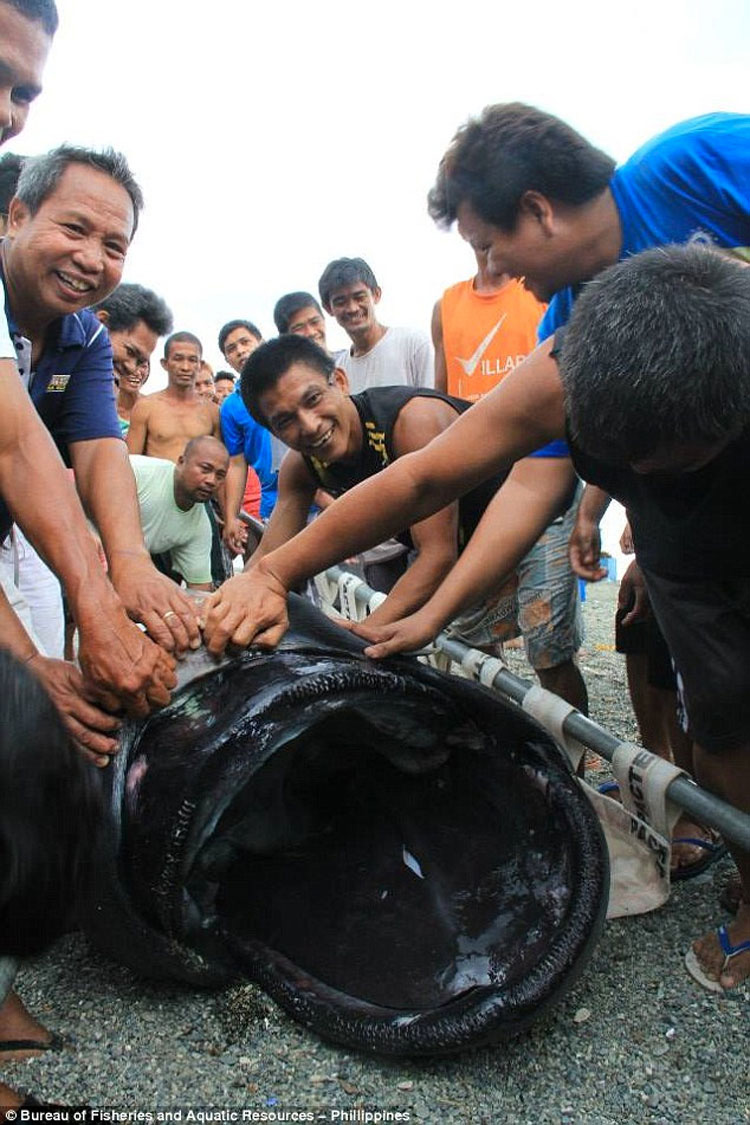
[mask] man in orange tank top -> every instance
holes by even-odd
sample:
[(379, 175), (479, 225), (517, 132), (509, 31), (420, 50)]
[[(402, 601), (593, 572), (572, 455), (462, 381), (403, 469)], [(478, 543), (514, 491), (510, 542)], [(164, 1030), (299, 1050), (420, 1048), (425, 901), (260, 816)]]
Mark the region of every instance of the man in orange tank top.
[(537, 327), (546, 307), (527, 290), (520, 279), (515, 279), (506, 274), (496, 275), (488, 268), (486, 252), (475, 251), (478, 269), (475, 277), (451, 286), (435, 304), (432, 321), (432, 333), (435, 350), (435, 385), (438, 390), (469, 401), (476, 401), (489, 391), (535, 348), (537, 337)]

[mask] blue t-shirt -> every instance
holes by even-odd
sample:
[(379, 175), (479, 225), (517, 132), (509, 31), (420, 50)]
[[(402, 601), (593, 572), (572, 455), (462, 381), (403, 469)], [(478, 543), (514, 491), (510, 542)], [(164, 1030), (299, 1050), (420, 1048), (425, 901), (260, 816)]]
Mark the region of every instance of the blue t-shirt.
[[(615, 171), (610, 187), (619, 213), (622, 231), (621, 259), (656, 246), (697, 241), (735, 250), (741, 257), (750, 258), (750, 115), (713, 113), (679, 123), (646, 143), (621, 167)], [(538, 328), (538, 340), (546, 339), (567, 322), (580, 287), (570, 286), (556, 292)]]
[[(31, 397), (41, 418), (54, 440), (66, 464), (70, 466), (69, 445), (76, 442), (105, 438), (121, 439), (121, 429), (115, 406), (112, 355), (108, 332), (102, 323), (87, 309), (55, 321), (47, 332), (46, 348), (29, 375)], [(20, 346), (20, 333), (6, 304), (8, 326), (17, 349), (20, 370), (27, 366), (27, 350)], [(0, 501), (0, 539), (4, 538), (13, 523), (6, 506)]]
[[(750, 259), (750, 115), (713, 113), (682, 122), (645, 143), (624, 165), (616, 170), (609, 186), (619, 213), (622, 232), (620, 260), (655, 246), (696, 241), (734, 249), (742, 256)], [(537, 330), (540, 343), (568, 321), (581, 286), (576, 284), (556, 292)], [(568, 456), (566, 442), (553, 442), (535, 455), (540, 456)]]
[(272, 470), (271, 436), (268, 430), (253, 419), (243, 403), (240, 393), (237, 389), (224, 400), (220, 410), (220, 421), (223, 440), (231, 457), (242, 452), (248, 465), (253, 467), (259, 478), (262, 490), (261, 501), (261, 517), (267, 519), (271, 514), (275, 505), (277, 496), (278, 474)]

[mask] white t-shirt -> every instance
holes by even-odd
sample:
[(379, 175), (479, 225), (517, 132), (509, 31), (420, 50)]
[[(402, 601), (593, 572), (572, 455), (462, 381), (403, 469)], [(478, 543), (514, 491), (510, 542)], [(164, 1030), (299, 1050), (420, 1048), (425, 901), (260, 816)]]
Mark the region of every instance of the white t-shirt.
[(210, 561), (212, 536), (210, 521), (203, 504), (197, 503), (187, 512), (178, 507), (174, 495), (174, 462), (141, 455), (130, 455), (130, 463), (135, 475), (142, 528), (147, 549), (152, 555), (169, 551), (174, 569), (190, 584), (204, 584), (212, 581)]
[(352, 394), (377, 386), (406, 385), (417, 387), (434, 387), (434, 354), (432, 344), (427, 334), (419, 330), (400, 327), (389, 327), (375, 346), (363, 356), (353, 357), (348, 350), (340, 354), (339, 364), (347, 374)]

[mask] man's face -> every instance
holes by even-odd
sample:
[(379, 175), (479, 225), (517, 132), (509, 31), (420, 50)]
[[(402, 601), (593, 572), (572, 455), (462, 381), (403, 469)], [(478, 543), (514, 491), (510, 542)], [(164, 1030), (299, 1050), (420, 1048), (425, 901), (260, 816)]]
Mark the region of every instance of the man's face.
[(139, 320), (132, 328), (109, 333), (113, 351), (113, 366), (116, 383), (126, 391), (138, 392), (147, 379), (150, 371), (150, 358), (158, 341), (158, 336), (143, 320)]
[(249, 330), (243, 327), (238, 327), (227, 336), (224, 342), (223, 354), (227, 362), (236, 373), (241, 373), (245, 360), (259, 346), (260, 342)]
[(304, 363), (294, 363), (271, 389), (260, 395), (259, 405), (272, 432), (292, 449), (326, 463), (332, 463), (353, 456), (360, 444), (360, 434), (354, 431), (348, 400), (335, 373), (333, 382), (329, 383), (323, 374)]
[(201, 445), (187, 458), (181, 456), (178, 460), (176, 472), (184, 495), (194, 503), (202, 503), (212, 498), (226, 477), (228, 466), (228, 454), (217, 445)]
[(661, 447), (648, 456), (630, 464), (630, 468), (639, 475), (646, 475), (675, 476), (698, 471), (715, 459), (739, 434), (739, 430), (716, 442), (702, 442), (680, 443)]
[(220, 405), (234, 390), (234, 383), (227, 379), (220, 379), (215, 382), (215, 392), (216, 400)]
[(197, 395), (207, 401), (211, 402), (215, 401), (215, 394), (214, 381), (209, 369), (205, 363), (201, 363), (195, 382), (195, 390)]
[(0, 145), (21, 132), (25, 124), (31, 103), (41, 91), (42, 73), (52, 41), (43, 28), (41, 21), (28, 19), (14, 8), (0, 0)]
[(331, 291), (329, 302), (329, 310), (339, 324), (352, 338), (365, 333), (377, 325), (376, 306), (381, 296), (381, 290), (377, 288), (370, 290), (364, 282), (358, 281)]
[(573, 249), (564, 238), (562, 229), (554, 234), (547, 222), (532, 210), (521, 208), (514, 231), (507, 232), (481, 218), (468, 202), (462, 202), (457, 209), (459, 233), (473, 248), (477, 256), (486, 255), (488, 271), (497, 276), (506, 274), (516, 278), (523, 278), (525, 286), (541, 301), (549, 301), (557, 290), (577, 279), (570, 263), (575, 260)]
[(17, 198), (11, 202), (8, 227), (9, 251), (6, 257), (6, 280), (14, 315), (21, 321), (27, 315), (37, 321), (54, 319), (97, 303), (113, 291), (120, 282), (134, 224), (133, 207), (127, 191), (107, 174), (97, 169), (75, 163), (65, 170), (56, 188), (34, 214)]
[(305, 336), (311, 339), (323, 349), (327, 350), (325, 327), (325, 322), (323, 316), (315, 306), (308, 306), (297, 311), (290, 319), (288, 329), (289, 333)]
[(179, 340), (172, 343), (167, 354), (161, 361), (162, 367), (167, 372), (169, 386), (183, 389), (194, 386), (200, 369), (202, 358), (200, 346), (192, 342)]

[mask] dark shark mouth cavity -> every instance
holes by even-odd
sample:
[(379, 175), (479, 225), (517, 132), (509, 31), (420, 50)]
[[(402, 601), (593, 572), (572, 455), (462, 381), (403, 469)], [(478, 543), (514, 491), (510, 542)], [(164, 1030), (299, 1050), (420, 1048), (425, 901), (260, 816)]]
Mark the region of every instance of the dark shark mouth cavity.
[[(244, 655), (192, 680), (165, 711), (128, 730), (114, 776), (112, 847), (89, 928), (99, 946), (139, 971), (208, 985), (239, 975), (254, 980), (297, 1019), (328, 1038), (363, 1049), (392, 1054), (440, 1054), (514, 1034), (536, 1019), (577, 977), (600, 931), (606, 906), (607, 855), (596, 818), (558, 750), (534, 723), (481, 688), (402, 660), (383, 668), (364, 661), (356, 643), (303, 610), (304, 638), (293, 633), (282, 652)], [(312, 651), (311, 629), (320, 646)]]

